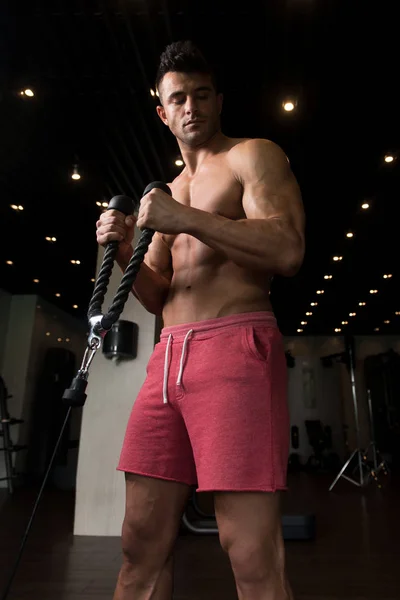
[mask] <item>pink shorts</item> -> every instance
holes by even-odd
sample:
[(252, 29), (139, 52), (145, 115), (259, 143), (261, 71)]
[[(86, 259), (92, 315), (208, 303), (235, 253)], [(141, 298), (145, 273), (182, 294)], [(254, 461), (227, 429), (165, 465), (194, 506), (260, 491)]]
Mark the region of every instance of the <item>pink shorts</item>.
[(197, 491), (272, 491), (285, 489), (289, 446), (289, 418), (287, 400), (287, 370), (282, 337), (273, 314), (267, 311), (240, 314), (164, 328), (147, 366), (147, 377), (134, 404), (128, 424), (119, 463), (118, 470), (197, 486)]

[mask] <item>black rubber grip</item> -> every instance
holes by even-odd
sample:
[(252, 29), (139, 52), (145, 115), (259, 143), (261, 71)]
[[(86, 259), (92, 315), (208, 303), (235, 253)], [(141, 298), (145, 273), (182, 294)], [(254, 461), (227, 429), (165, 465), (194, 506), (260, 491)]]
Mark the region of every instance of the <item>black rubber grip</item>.
[(118, 195), (113, 197), (110, 201), (108, 205), (108, 210), (112, 209), (117, 210), (121, 212), (126, 215), (130, 215), (133, 214), (135, 208), (135, 204), (133, 200), (129, 197), (124, 195)]

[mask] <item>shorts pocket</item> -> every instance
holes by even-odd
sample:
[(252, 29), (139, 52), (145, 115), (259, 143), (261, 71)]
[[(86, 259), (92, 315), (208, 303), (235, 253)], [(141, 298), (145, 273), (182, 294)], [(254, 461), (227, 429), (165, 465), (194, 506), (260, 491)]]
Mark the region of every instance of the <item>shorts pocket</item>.
[(261, 328), (253, 326), (247, 326), (245, 329), (244, 339), (247, 352), (251, 357), (263, 362), (266, 362), (269, 356), (270, 342), (270, 337), (271, 333), (270, 328)]

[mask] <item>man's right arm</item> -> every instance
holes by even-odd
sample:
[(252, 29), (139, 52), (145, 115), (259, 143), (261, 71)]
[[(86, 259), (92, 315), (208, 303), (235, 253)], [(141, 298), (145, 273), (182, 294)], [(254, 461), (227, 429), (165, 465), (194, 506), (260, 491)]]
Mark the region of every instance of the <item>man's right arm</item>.
[[(139, 270), (132, 288), (132, 293), (150, 314), (161, 315), (166, 300), (168, 295), (173, 272), (172, 269), (172, 262), (170, 250), (163, 240), (160, 234), (156, 232), (153, 237), (151, 243)], [(124, 248), (123, 252), (118, 254), (116, 259), (123, 273), (128, 265), (134, 249), (130, 246)]]

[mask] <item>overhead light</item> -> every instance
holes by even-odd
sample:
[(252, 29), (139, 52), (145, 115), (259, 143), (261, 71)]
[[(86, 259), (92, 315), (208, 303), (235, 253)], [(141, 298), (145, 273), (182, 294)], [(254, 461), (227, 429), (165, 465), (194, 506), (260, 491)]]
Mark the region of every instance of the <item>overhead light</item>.
[(307, 322), (305, 321), (301, 321), (301, 325), (307, 325)]
[(50, 332), (46, 332), (46, 336), (50, 336)]
[(81, 177), (80, 173), (79, 175), (78, 165), (76, 164), (74, 164), (73, 167), (73, 171), (71, 177), (74, 180), (79, 180)]
[(56, 293), (55, 296), (57, 297), (61, 297), (61, 294), (60, 293)]
[(39, 279), (33, 279), (34, 284), (35, 283), (39, 283)]
[(317, 290), (316, 293), (319, 294), (324, 294), (324, 290)]
[(73, 307), (75, 309), (79, 308), (78, 307), (78, 305), (74, 304)]
[(369, 206), (369, 203), (366, 203), (366, 202), (362, 204), (361, 207), (361, 208), (365, 210), (369, 208), (370, 204)]
[(352, 232), (348, 232), (346, 235), (347, 238), (351, 238), (355, 236), (354, 235)]
[(325, 280), (329, 280), (332, 279), (332, 275), (325, 275), (324, 278)]
[(385, 155), (384, 159), (386, 163), (390, 163), (394, 161), (394, 157), (391, 155)]
[(385, 320), (384, 322), (385, 324), (389, 324), (390, 322), (390, 320)]
[(73, 264), (80, 265), (80, 260), (71, 260), (70, 262)]
[(310, 305), (312, 306), (316, 306), (319, 304), (316, 302), (311, 302)]
[(91, 282), (95, 282), (95, 279), (93, 278), (92, 277)]
[(175, 165), (178, 166), (183, 166), (184, 162), (180, 159), (178, 159), (175, 161)]
[(341, 261), (343, 257), (341, 256), (334, 256), (333, 259), (335, 261)]
[(376, 332), (379, 332), (380, 328), (379, 330), (379, 327), (377, 327), (373, 330)]
[(13, 265), (13, 261), (9, 260), (7, 260), (6, 263), (8, 265)]
[(400, 315), (400, 311), (396, 311), (395, 314), (395, 315), (399, 316)]
[(306, 312), (306, 316), (310, 316), (314, 313), (311, 312)]
[(356, 316), (356, 313), (354, 312), (352, 312), (348, 314), (350, 315), (348, 316), (352, 317)]
[(66, 338), (65, 340), (66, 342), (70, 342), (70, 338)]
[(335, 328), (335, 331), (336, 333), (341, 332), (341, 328)]
[(384, 274), (383, 277), (385, 279), (392, 278), (392, 274)]
[(46, 241), (52, 242), (56, 242), (56, 237), (50, 237), (48, 236), (44, 239), (46, 239)]
[(378, 290), (374, 289), (371, 289), (370, 292), (370, 294), (374, 294), (378, 293)]
[(34, 95), (34, 93), (32, 89), (28, 88), (20, 92), (20, 95), (26, 95), (28, 97), (33, 97)]
[(298, 333), (302, 333), (303, 331), (303, 329), (299, 328), (297, 330)]
[(341, 324), (344, 325), (348, 325), (348, 321), (342, 321)]
[(11, 207), (11, 208), (16, 211), (23, 211), (24, 209), (25, 208), (21, 205), (17, 205), (13, 204), (9, 206)]
[(359, 302), (359, 306), (364, 306), (367, 304), (364, 302)]
[(150, 89), (150, 93), (152, 97), (156, 97), (154, 96), (156, 95), (154, 90), (152, 89)]
[(57, 338), (58, 343), (59, 342), (62, 342), (62, 338), (58, 337), (60, 338)]
[(105, 208), (109, 207), (108, 206), (108, 202), (102, 202), (101, 206)]
[(293, 102), (289, 101), (283, 103), (283, 107), (285, 111), (290, 112), (294, 110), (295, 106)]
[(96, 203), (97, 206), (101, 207), (102, 205), (102, 203), (98, 201)]

